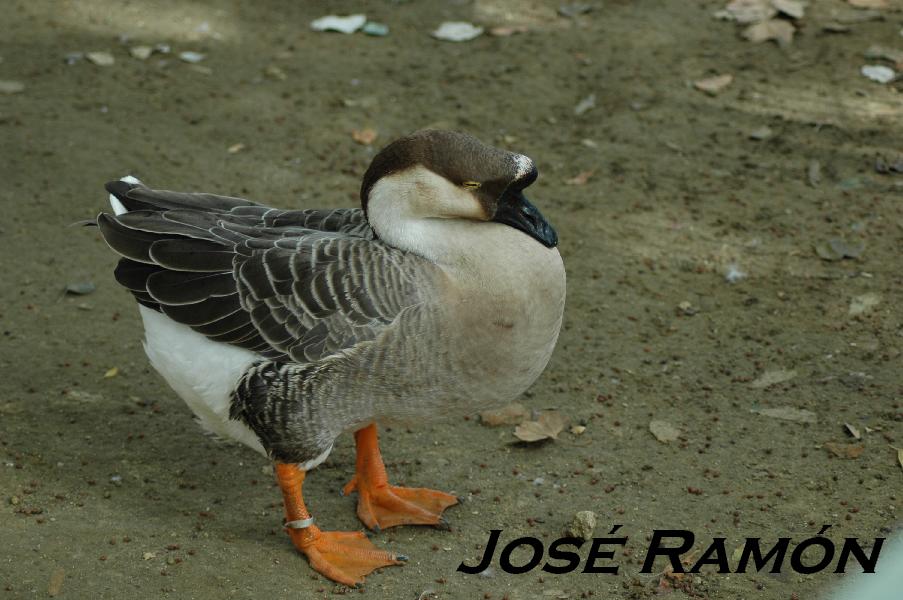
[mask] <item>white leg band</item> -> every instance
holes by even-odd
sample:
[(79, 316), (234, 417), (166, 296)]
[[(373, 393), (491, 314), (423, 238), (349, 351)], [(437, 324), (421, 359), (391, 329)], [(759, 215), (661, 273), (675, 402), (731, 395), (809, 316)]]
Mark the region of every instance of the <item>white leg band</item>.
[(310, 527), (314, 522), (313, 516), (312, 516), (305, 519), (289, 521), (284, 524), (284, 528), (293, 529), (302, 529)]

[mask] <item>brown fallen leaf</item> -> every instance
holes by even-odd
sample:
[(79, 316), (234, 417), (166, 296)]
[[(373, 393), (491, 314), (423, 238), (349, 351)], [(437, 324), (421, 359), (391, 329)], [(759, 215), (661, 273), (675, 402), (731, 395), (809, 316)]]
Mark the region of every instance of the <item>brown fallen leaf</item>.
[(729, 18), (741, 24), (756, 23), (770, 18), (776, 15), (779, 10), (768, 0), (733, 0), (724, 9)]
[(535, 442), (547, 439), (557, 439), (558, 434), (562, 431), (566, 423), (565, 419), (561, 414), (556, 411), (550, 411), (542, 414), (537, 421), (526, 421), (522, 423), (515, 428), (514, 435), (520, 440), (526, 442)]
[(654, 420), (649, 423), (649, 429), (659, 442), (666, 443), (677, 440), (680, 434), (680, 430), (666, 421)]
[(804, 423), (816, 423), (818, 420), (816, 413), (803, 409), (798, 409), (791, 407), (779, 407), (777, 408), (751, 409), (751, 412), (772, 418)]
[(489, 35), (497, 37), (507, 37), (519, 33), (525, 33), (529, 31), (529, 27), (525, 25), (516, 25), (512, 26), (500, 26), (489, 28)]
[(807, 2), (800, 0), (772, 0), (771, 4), (777, 11), (794, 19), (803, 19)]
[(844, 240), (839, 238), (833, 238), (829, 240), (815, 244), (814, 249), (817, 255), (824, 260), (829, 261), (838, 261), (847, 258), (855, 259), (862, 255), (865, 249), (865, 242), (852, 242), (848, 243)]
[(57, 568), (52, 572), (47, 589), (48, 596), (55, 597), (60, 594), (65, 576), (65, 571), (61, 568)]
[(352, 137), (354, 141), (362, 145), (371, 145), (376, 140), (378, 133), (373, 129), (368, 127), (360, 130), (352, 130)]
[(884, 9), (889, 8), (890, 5), (889, 0), (846, 0), (850, 5), (856, 8), (865, 9)]
[(482, 424), (490, 426), (515, 425), (523, 422), (529, 415), (528, 411), (524, 406), (519, 403), (512, 403), (502, 408), (495, 410), (484, 411), (479, 414)]
[(565, 183), (568, 185), (585, 185), (589, 179), (595, 172), (595, 170), (588, 170), (579, 173), (574, 177), (566, 180)]
[(769, 370), (750, 383), (750, 387), (757, 389), (764, 389), (774, 385), (788, 381), (796, 377), (798, 372), (794, 369), (777, 369), (775, 370)]
[(760, 43), (765, 41), (774, 40), (782, 47), (788, 47), (792, 42), (795, 28), (789, 21), (778, 19), (773, 19), (754, 24), (745, 29), (742, 36), (753, 43)]
[(839, 458), (856, 459), (864, 452), (864, 445), (860, 444), (842, 444), (831, 442), (827, 442), (823, 445), (826, 449)]
[(698, 90), (714, 96), (719, 93), (727, 87), (733, 82), (733, 75), (729, 74), (725, 74), (693, 81), (693, 86)]

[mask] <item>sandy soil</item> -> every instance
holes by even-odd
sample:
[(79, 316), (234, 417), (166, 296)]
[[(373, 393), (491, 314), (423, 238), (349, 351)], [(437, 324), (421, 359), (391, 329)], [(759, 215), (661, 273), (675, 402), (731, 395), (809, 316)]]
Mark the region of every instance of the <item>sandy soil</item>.
[[(702, 541), (724, 536), (731, 551), (746, 537), (805, 539), (830, 523), (829, 538), (886, 536), (899, 529), (903, 476), (893, 448), (903, 446), (901, 263), (903, 175), (875, 172), (876, 159), (899, 160), (903, 107), (895, 86), (873, 83), (859, 73), (871, 43), (901, 48), (901, 11), (884, 10), (872, 21), (839, 0), (812, 2), (790, 48), (746, 42), (738, 25), (711, 17), (724, 3), (607, 0), (576, 20), (556, 15), (557, 2), (367, 2), (368, 16), (391, 26), (389, 37), (313, 33), (306, 24), (324, 14), (354, 12), (355, 2), (9, 1), (2, 8), (0, 80), (21, 81), (25, 91), (0, 96), (0, 253), (4, 276), (0, 289), (0, 597), (133, 598), (318, 598), (346, 592), (315, 574), (282, 534), (280, 498), (265, 460), (248, 450), (207, 439), (143, 357), (137, 310), (110, 274), (116, 259), (93, 230), (67, 227), (106, 208), (102, 183), (130, 172), (157, 187), (227, 193), (291, 208), (355, 205), (360, 176), (379, 145), (425, 125), (458, 128), (533, 157), (542, 173), (531, 196), (559, 231), (570, 284), (565, 329), (548, 370), (522, 401), (532, 409), (556, 409), (587, 429), (538, 446), (513, 445), (512, 427), (489, 428), (475, 419), (383, 434), (383, 447), (394, 481), (455, 491), (467, 501), (447, 513), (452, 531), (407, 527), (377, 534), (374, 542), (412, 556), (409, 565), (370, 575), (363, 592), (373, 598), (649, 598), (817, 598), (839, 575), (701, 573), (680, 578), (639, 572), (646, 541), (655, 528), (689, 529)], [(618, 575), (516, 575), (464, 576), (455, 567), (477, 558), (491, 528), (552, 541), (580, 509), (597, 512), (599, 536), (618, 523), (630, 538)], [(322, 525), (358, 529), (353, 499), (337, 493), (354, 468), (350, 438), (308, 479), (307, 496)], [(529, 27), (529, 32), (456, 44), (434, 40), (427, 33), (445, 19)], [(197, 66), (159, 53), (144, 61), (130, 57), (128, 46), (160, 43), (207, 54)], [(827, 262), (812, 249), (835, 237), (866, 246), (857, 258)], [(689, 82), (729, 72), (735, 81), (715, 97), (693, 89)], [(750, 412), (781, 406), (812, 411), (818, 422), (806, 423)], [(116, 64), (64, 63), (67, 52), (110, 51)], [(660, 444), (648, 430), (652, 419), (680, 428), (680, 439)], [(90, 296), (63, 296), (65, 284), (88, 281), (98, 286)], [(355, 143), (351, 131), (369, 126), (380, 134), (373, 147)], [(767, 387), (753, 386), (766, 373), (783, 370), (790, 379)], [(596, 106), (577, 117), (574, 106), (592, 93)], [(824, 32), (831, 21), (849, 21), (847, 33)], [(725, 278), (732, 265), (747, 275), (731, 285)], [(584, 185), (567, 182), (590, 170)]]

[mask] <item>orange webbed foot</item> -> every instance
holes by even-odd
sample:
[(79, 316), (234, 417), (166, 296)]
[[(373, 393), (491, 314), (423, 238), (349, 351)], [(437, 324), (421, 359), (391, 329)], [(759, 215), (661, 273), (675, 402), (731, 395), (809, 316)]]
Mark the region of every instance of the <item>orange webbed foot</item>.
[(293, 464), (275, 463), (275, 470), (277, 481), (282, 489), (286, 520), (285, 527), (296, 549), (306, 555), (312, 568), (333, 581), (349, 586), (357, 586), (370, 573), (382, 567), (402, 564), (408, 557), (377, 549), (362, 532), (324, 532), (313, 524), (313, 518), (304, 503), (302, 490), (305, 472)]
[(445, 509), (458, 503), (458, 499), (450, 494), (426, 488), (408, 488), (389, 485), (378, 445), (376, 425), (369, 425), (355, 433), (357, 452), (356, 473), (343, 490), (343, 494), (347, 495), (356, 490), (359, 495), (357, 513), (361, 521), (370, 529), (378, 530), (400, 525), (446, 525), (442, 515)]
[(361, 521), (369, 528), (376, 531), (399, 525), (444, 525), (443, 511), (450, 506), (457, 504), (458, 500), (454, 495), (426, 488), (408, 488), (385, 484), (379, 485), (364, 483), (355, 475), (342, 491), (346, 496), (356, 489), (359, 495), (357, 514)]
[(315, 525), (302, 530), (289, 529), (289, 534), (295, 547), (307, 557), (312, 568), (333, 581), (349, 586), (356, 586), (363, 582), (365, 576), (377, 569), (387, 566), (403, 564), (407, 557), (378, 549), (372, 544), (363, 532), (337, 532), (321, 531)]

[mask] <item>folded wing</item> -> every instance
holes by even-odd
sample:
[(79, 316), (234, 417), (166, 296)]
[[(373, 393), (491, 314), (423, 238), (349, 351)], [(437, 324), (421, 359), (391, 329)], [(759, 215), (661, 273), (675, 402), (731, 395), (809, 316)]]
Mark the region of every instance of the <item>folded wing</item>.
[(214, 340), (250, 349), (272, 359), (289, 359), (299, 362), (314, 361), (377, 336), (404, 308), (421, 303), (425, 290), (433, 284), (435, 272), (432, 264), (376, 241), (362, 211), (355, 209), (287, 211), (270, 208), (241, 199), (205, 194), (188, 194), (152, 190), (139, 184), (112, 182), (106, 188), (130, 211), (120, 215), (101, 214), (96, 221), (107, 243), (123, 257), (114, 273), (118, 282), (131, 291), (140, 303), (157, 310)]

